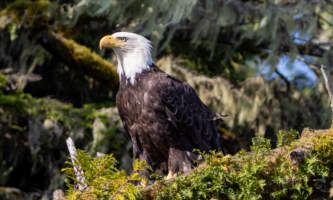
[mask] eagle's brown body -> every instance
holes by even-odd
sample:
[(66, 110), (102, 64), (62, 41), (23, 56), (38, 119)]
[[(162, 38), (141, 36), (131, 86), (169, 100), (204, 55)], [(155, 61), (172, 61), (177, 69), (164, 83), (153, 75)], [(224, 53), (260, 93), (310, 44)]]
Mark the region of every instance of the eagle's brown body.
[(187, 84), (165, 73), (152, 64), (151, 66), (135, 76), (135, 81), (132, 85), (125, 76), (121, 76), (120, 85), (116, 100), (118, 109), (125, 128), (130, 136), (133, 143), (133, 153), (134, 159), (142, 159), (147, 161), (153, 169), (160, 169), (174, 173), (185, 173), (191, 170), (194, 165), (196, 160), (200, 160), (202, 157), (192, 152), (195, 148), (202, 151), (217, 150), (221, 150), (220, 136), (216, 129), (215, 124), (216, 114), (203, 104), (193, 89)]

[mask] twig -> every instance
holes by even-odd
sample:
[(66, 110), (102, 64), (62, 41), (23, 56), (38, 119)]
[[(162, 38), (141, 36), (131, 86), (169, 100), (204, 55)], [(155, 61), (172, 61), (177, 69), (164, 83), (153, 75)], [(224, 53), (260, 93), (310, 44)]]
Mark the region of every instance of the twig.
[(130, 180), (126, 180), (117, 190), (115, 193), (113, 193), (109, 200), (113, 200), (116, 195), (121, 192), (121, 191), (126, 185), (129, 181)]
[(303, 62), (307, 65), (308, 65), (308, 67), (314, 71), (314, 72), (318, 77), (320, 74), (320, 69), (319, 69), (320, 67), (307, 60), (303, 57), (301, 56), (297, 56), (297, 59)]
[(69, 136), (66, 141), (67, 147), (69, 151), (75, 174), (78, 181), (77, 185), (75, 186), (82, 192), (86, 187), (87, 189), (87, 184), (85, 183), (85, 179), (83, 171), (80, 164), (77, 160), (77, 152), (73, 141)]
[(333, 26), (333, 24), (326, 19), (320, 15), (319, 14), (319, 18), (329, 25), (329, 26)]
[(288, 93), (290, 90), (290, 83), (288, 79), (277, 69), (275, 69), (275, 71), (282, 80), (286, 83), (287, 91)]
[[(333, 98), (332, 100), (333, 88), (332, 81), (330, 77), (330, 74), (327, 67), (323, 65), (321, 65), (321, 70), (325, 83), (326, 88), (328, 92), (330, 100), (330, 105), (332, 113), (333, 115)], [(331, 125), (332, 127), (332, 124)]]

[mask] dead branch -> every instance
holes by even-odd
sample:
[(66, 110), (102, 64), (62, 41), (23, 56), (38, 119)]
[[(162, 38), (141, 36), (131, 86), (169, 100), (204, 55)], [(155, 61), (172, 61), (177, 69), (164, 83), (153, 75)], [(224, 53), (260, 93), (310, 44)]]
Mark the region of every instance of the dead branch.
[(301, 56), (297, 56), (297, 59), (303, 62), (307, 65), (308, 65), (311, 70), (313, 70), (314, 73), (318, 76), (321, 74), (320, 67), (314, 64), (307, 60), (303, 57)]
[(73, 140), (69, 137), (68, 137), (66, 141), (67, 147), (69, 151), (72, 163), (73, 163), (73, 167), (76, 177), (76, 178), (78, 181), (77, 188), (82, 192), (86, 187), (87, 189), (87, 184), (85, 183), (85, 179), (83, 171), (80, 164), (77, 159), (77, 151), (74, 144)]
[[(328, 68), (326, 66), (322, 65), (321, 66), (321, 70), (325, 83), (326, 88), (328, 92), (330, 101), (330, 105), (332, 113), (333, 115), (333, 101), (332, 97), (333, 91), (333, 85)], [(332, 127), (332, 124), (331, 125)]]
[(275, 71), (280, 78), (286, 83), (287, 92), (291, 91), (290, 90), (290, 83), (288, 79), (287, 80), (287, 76), (286, 78), (278, 69), (275, 69)]

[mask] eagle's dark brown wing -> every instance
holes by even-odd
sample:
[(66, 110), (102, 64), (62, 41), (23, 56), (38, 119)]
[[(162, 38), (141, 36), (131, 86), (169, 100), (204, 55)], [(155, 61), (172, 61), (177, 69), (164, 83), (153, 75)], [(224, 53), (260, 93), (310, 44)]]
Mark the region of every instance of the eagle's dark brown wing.
[(204, 151), (213, 150), (221, 150), (220, 139), (220, 134), (217, 132), (214, 121), (218, 115), (209, 109), (200, 99), (192, 87), (186, 83), (179, 80), (169, 75), (161, 76), (159, 91), (162, 103), (165, 107), (165, 111), (169, 122), (175, 127), (178, 132), (177, 134), (187, 135), (194, 147)]

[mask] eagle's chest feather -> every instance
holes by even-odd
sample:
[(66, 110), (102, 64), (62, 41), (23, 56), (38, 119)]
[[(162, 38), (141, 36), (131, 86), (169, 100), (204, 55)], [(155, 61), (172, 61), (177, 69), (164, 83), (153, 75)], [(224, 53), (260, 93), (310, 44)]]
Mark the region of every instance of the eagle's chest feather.
[(144, 129), (153, 126), (156, 120), (163, 120), (163, 110), (160, 97), (158, 94), (157, 88), (158, 80), (154, 79), (148, 75), (144, 74), (139, 76), (137, 81), (133, 84), (127, 83), (123, 80), (119, 91), (117, 95), (117, 106), (120, 114), (127, 125), (130, 129), (133, 125), (134, 126), (139, 129)]

